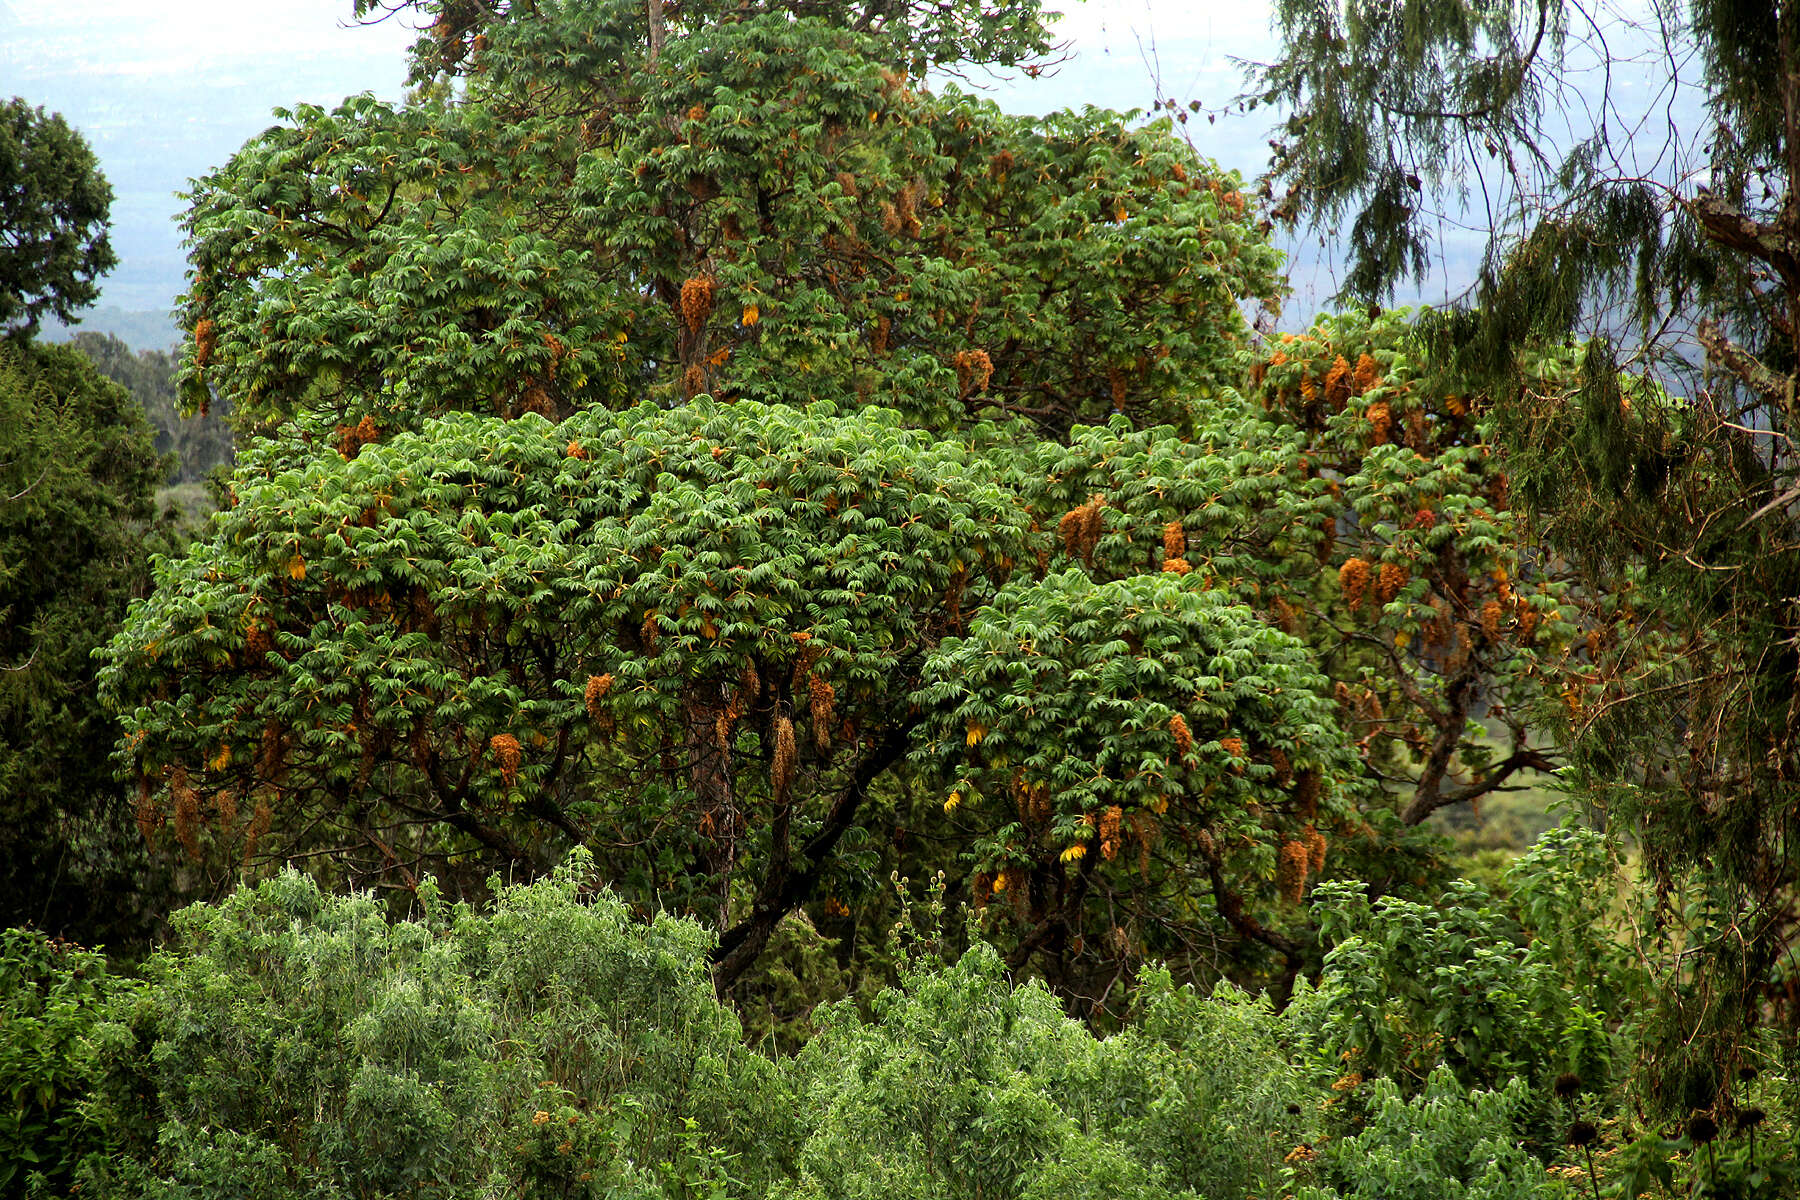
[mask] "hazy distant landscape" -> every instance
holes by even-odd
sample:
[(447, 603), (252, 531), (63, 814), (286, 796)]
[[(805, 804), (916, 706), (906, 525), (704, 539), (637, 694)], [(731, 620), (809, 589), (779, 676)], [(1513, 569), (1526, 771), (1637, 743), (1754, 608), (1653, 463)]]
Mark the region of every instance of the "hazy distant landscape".
[(134, 351), (155, 350), (166, 351), (177, 345), (181, 336), (172, 314), (167, 309), (129, 310), (103, 304), (84, 312), (76, 325), (66, 325), (53, 319), (45, 321), (41, 334), (49, 342), (67, 342), (80, 333), (89, 332), (112, 335), (124, 342)]

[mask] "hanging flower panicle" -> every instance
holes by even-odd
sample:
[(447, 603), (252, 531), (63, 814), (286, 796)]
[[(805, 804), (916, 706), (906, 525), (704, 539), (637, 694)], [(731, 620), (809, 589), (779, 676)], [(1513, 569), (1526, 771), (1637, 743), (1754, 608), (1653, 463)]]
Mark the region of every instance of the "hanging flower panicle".
[(681, 287), (679, 303), (682, 316), (690, 333), (697, 333), (705, 323), (713, 308), (715, 289), (715, 282), (711, 276), (698, 275), (686, 279)]
[(520, 743), (515, 736), (509, 733), (493, 735), (489, 740), (489, 746), (501, 771), (503, 784), (508, 788), (515, 787), (522, 754)]

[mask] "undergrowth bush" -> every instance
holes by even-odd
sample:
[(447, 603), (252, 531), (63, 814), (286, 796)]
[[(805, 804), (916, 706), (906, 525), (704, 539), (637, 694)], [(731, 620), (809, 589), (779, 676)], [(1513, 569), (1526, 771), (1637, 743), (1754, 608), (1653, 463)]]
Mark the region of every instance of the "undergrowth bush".
[[(1149, 968), (1134, 988), (1129, 1022), (1101, 1039), (1037, 982), (1012, 979), (994, 947), (978, 939), (948, 964), (942, 940), (896, 929), (894, 986), (820, 1007), (798, 1054), (771, 1055), (792, 1040), (752, 1037), (713, 989), (713, 933), (684, 918), (641, 919), (603, 889), (585, 852), (535, 884), (496, 888), (491, 908), (447, 903), (428, 880), (407, 920), (368, 894), (336, 898), (295, 872), (175, 916), (173, 941), (148, 960), (138, 982), (107, 976), (100, 956), (23, 933), (5, 934), (0, 1061), (12, 1086), (0, 1144), (15, 1166), (7, 1195), (36, 1193), (126, 1198), (553, 1197), (1024, 1200), (1070, 1197), (1514, 1200), (1562, 1194), (1585, 1164), (1565, 1148), (1563, 1123), (1601, 1103), (1619, 1016), (1603, 1006), (1606, 981), (1624, 962), (1604, 940), (1581, 882), (1606, 866), (1593, 841), (1571, 834), (1520, 862), (1506, 909), (1466, 888), (1437, 909), (1320, 888), (1330, 949), (1319, 986), (1302, 985), (1284, 1012), (1225, 984), (1207, 996)], [(1547, 1073), (1586, 1070), (1581, 1099), (1550, 1098)], [(1603, 1134), (1599, 1172), (1631, 1174)], [(1775, 1170), (1751, 1145), (1741, 1175)], [(1669, 1171), (1680, 1146), (1644, 1159)]]
[(147, 964), (147, 985), (100, 1035), (106, 1074), (92, 1107), (114, 1136), (113, 1154), (85, 1164), (94, 1194), (161, 1197), (484, 1196), (690, 1196), (710, 1194), (724, 1171), (753, 1193), (784, 1172), (782, 1153), (793, 1141), (784, 1084), (775, 1063), (744, 1047), (736, 1018), (713, 997), (706, 956), (711, 936), (683, 919), (634, 920), (619, 901), (587, 891), (590, 863), (580, 854), (550, 878), (502, 891), (491, 912), (443, 904), (427, 882), (415, 918), (392, 922), (372, 897), (331, 898), (293, 872), (213, 906), (193, 906), (176, 917), (174, 942)]
[(0, 1120), (0, 1196), (23, 1194), (29, 1189), (58, 1194), (70, 1183), (71, 1166), (89, 1146), (90, 1131), (79, 1105), (92, 1084), (95, 1066), (91, 1034), (109, 998), (129, 992), (131, 982), (110, 973), (105, 956), (32, 930), (0, 930)]
[(373, 896), (334, 897), (294, 872), (175, 917), (173, 941), (146, 963), (143, 982), (83, 1001), (79, 1044), (60, 1043), (58, 1069), (80, 1075), (82, 1138), (49, 1148), (85, 1196), (281, 1200), (335, 1197), (980, 1197), (984, 1198), (1268, 1195), (1291, 1169), (1283, 1160), (1310, 1108), (1279, 1019), (1265, 1003), (1224, 987), (1209, 998), (1149, 971), (1136, 994), (1142, 1020), (1106, 1040), (1070, 1018), (1042, 985), (1010, 981), (994, 948), (981, 942), (946, 966), (930, 941), (897, 950), (900, 981), (861, 1008), (849, 1000), (820, 1010), (818, 1031), (798, 1056), (781, 1060), (747, 1047), (738, 1017), (714, 996), (708, 957), (715, 935), (682, 918), (637, 919), (612, 895), (592, 888), (593, 863), (584, 854), (532, 885), (498, 888), (492, 909), (446, 904), (428, 881), (413, 917), (395, 921)]

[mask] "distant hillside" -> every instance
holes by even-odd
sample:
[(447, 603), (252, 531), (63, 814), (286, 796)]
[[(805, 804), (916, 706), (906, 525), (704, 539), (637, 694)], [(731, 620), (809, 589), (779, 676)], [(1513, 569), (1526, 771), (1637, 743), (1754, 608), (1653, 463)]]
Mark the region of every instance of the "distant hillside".
[(171, 351), (181, 339), (171, 313), (151, 310), (125, 310), (110, 306), (100, 306), (83, 312), (77, 325), (69, 327), (49, 318), (44, 322), (40, 335), (45, 341), (68, 342), (78, 333), (93, 333), (110, 335), (124, 342), (134, 351)]

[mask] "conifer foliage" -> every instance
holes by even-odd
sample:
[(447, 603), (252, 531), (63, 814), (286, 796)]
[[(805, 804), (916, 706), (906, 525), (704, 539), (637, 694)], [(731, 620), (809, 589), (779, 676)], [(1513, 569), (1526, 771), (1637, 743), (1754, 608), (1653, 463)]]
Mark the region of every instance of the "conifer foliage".
[(116, 263), (107, 231), (112, 193), (88, 144), (62, 117), (15, 97), (0, 103), (0, 331), (31, 335), (45, 314), (67, 321), (99, 296), (96, 280)]

